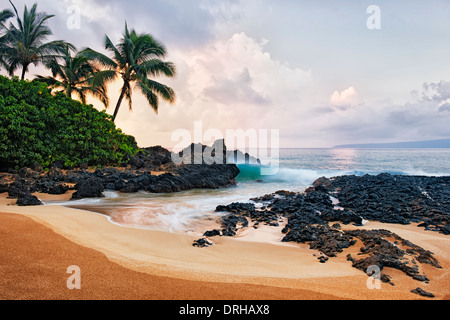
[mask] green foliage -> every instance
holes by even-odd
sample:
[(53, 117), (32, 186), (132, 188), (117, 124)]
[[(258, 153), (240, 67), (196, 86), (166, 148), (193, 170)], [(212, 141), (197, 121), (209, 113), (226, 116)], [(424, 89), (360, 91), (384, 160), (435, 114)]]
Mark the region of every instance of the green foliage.
[(28, 166), (36, 162), (47, 168), (52, 161), (63, 160), (66, 166), (77, 166), (83, 163), (90, 165), (116, 165), (125, 161), (128, 155), (136, 153), (138, 148), (134, 137), (122, 133), (111, 121), (112, 117), (103, 111), (99, 111), (91, 105), (87, 105), (71, 99), (61, 93), (53, 96), (45, 83), (22, 81), (17, 78), (9, 79), (0, 75), (0, 169)]

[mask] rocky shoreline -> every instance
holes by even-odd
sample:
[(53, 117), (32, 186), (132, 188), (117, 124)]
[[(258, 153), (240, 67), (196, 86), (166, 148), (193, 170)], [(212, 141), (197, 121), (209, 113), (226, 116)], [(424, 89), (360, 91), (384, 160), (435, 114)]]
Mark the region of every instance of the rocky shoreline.
[(8, 198), (17, 199), (17, 205), (24, 206), (40, 205), (43, 203), (32, 193), (64, 194), (70, 190), (74, 191), (72, 195), (72, 199), (103, 197), (103, 191), (110, 190), (125, 193), (132, 193), (140, 191), (155, 193), (169, 193), (201, 188), (215, 189), (235, 185), (235, 179), (239, 172), (238, 168), (234, 163), (214, 164), (185, 164), (175, 165), (171, 159), (171, 152), (159, 146), (142, 149), (136, 156), (129, 159), (127, 166), (121, 167), (108, 167), (89, 170), (88, 166), (74, 169), (64, 169), (62, 163), (54, 162), (46, 172), (38, 165), (21, 168), (18, 172), (0, 173), (0, 193), (8, 192)]
[[(270, 226), (278, 226), (284, 221), (288, 221), (282, 230), (284, 242), (307, 243), (311, 249), (319, 251), (318, 260), (323, 263), (352, 246), (360, 244), (360, 251), (356, 257), (348, 254), (347, 259), (357, 269), (367, 272), (369, 267), (374, 266), (380, 271), (387, 267), (398, 269), (415, 280), (426, 283), (430, 280), (421, 269), (420, 264), (428, 264), (436, 268), (442, 268), (432, 252), (424, 249), (390, 231), (382, 229), (376, 230), (357, 229), (367, 220), (401, 224), (418, 223), (418, 227), (448, 235), (450, 234), (450, 177), (430, 177), (382, 174), (375, 176), (368, 175), (360, 176), (340, 176), (329, 179), (319, 178), (303, 193), (280, 191), (257, 198), (252, 198), (250, 203), (235, 203), (217, 206), (216, 211), (228, 213), (219, 219), (221, 229), (207, 230), (202, 237), (192, 244), (198, 247), (207, 247), (211, 245), (215, 236), (235, 236), (239, 230), (250, 227), (257, 228), (262, 224)], [(394, 285), (394, 281), (387, 274), (379, 273), (380, 281)], [(411, 291), (429, 298), (432, 294), (418, 287)], [(351, 223), (355, 228), (344, 228)]]

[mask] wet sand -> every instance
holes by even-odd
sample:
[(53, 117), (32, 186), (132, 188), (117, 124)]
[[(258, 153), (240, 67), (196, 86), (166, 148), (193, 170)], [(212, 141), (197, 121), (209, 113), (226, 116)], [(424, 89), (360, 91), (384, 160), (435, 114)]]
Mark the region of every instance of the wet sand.
[[(185, 300), (234, 299), (244, 300), (263, 299), (301, 300), (312, 299), (428, 299), (409, 292), (417, 287), (433, 293), (437, 299), (450, 299), (450, 276), (448, 272), (450, 265), (450, 237), (410, 225), (406, 226), (369, 222), (364, 228), (382, 228), (390, 230), (420, 246), (433, 252), (443, 267), (439, 270), (427, 265), (422, 265), (423, 270), (431, 280), (429, 284), (416, 281), (397, 270), (386, 268), (382, 272), (391, 276), (395, 286), (382, 283), (380, 289), (368, 289), (367, 284), (368, 275), (354, 268), (346, 258), (347, 253), (356, 254), (359, 247), (354, 245), (322, 265), (313, 254), (319, 254), (305, 245), (279, 243), (279, 230), (264, 227), (259, 230), (249, 229), (236, 238), (220, 237), (211, 238), (216, 244), (207, 248), (192, 247), (192, 241), (199, 237), (192, 235), (128, 228), (111, 223), (105, 216), (90, 212), (57, 206), (17, 207), (4, 194), (0, 196), (0, 239), (2, 246), (0, 253), (0, 299), (140, 299)], [(69, 290), (65, 284), (69, 276), (66, 272), (70, 265), (79, 265), (81, 272), (81, 290)]]

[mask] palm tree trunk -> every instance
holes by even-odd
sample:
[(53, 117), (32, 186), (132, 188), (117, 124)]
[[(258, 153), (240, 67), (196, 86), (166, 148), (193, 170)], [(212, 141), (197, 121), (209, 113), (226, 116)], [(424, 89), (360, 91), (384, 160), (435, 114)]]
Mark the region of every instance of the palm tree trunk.
[(22, 71), (21, 80), (24, 80), (26, 72), (28, 65), (24, 65)]
[(72, 87), (69, 85), (67, 85), (66, 92), (67, 97), (72, 98)]
[(115, 109), (113, 116), (113, 122), (114, 122), (120, 108), (121, 103), (124, 97), (126, 89), (126, 85), (124, 83), (124, 87), (123, 85), (120, 96), (116, 106)]

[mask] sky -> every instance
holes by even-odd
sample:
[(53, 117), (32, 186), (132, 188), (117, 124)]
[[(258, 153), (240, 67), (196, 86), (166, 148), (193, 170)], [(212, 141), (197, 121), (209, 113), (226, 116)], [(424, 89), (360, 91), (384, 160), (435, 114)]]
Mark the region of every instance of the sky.
[[(149, 33), (166, 45), (167, 59), (177, 66), (177, 76), (172, 79), (162, 77), (157, 80), (175, 89), (178, 101), (171, 105), (161, 101), (157, 116), (138, 92), (133, 95), (133, 111), (129, 112), (127, 104), (122, 105), (115, 123), (126, 133), (135, 136), (141, 147), (160, 145), (171, 148), (181, 141), (174, 139), (174, 132), (190, 132), (193, 142), (209, 143), (207, 134), (194, 135), (195, 125), (201, 123), (201, 133), (211, 130), (224, 134), (241, 129), (245, 132), (278, 132), (280, 148), (325, 148), (340, 144), (407, 141), (450, 138), (450, 0), (423, 0), (219, 0), (133, 0), (129, 1), (75, 0), (41, 0), (33, 1), (13, 0), (19, 11), (37, 1), (39, 10), (56, 16), (48, 21), (54, 33), (51, 39), (67, 40), (79, 48), (90, 47), (103, 52), (105, 33), (116, 43), (124, 31), (125, 22), (139, 33)], [(119, 95), (120, 85), (120, 80), (109, 87), (111, 105), (107, 112), (111, 114)], [(28, 78), (48, 72), (41, 67), (29, 69)], [(104, 110), (99, 100), (89, 99), (96, 108)], [(11, 6), (7, 0), (1, 0), (3, 9)]]

